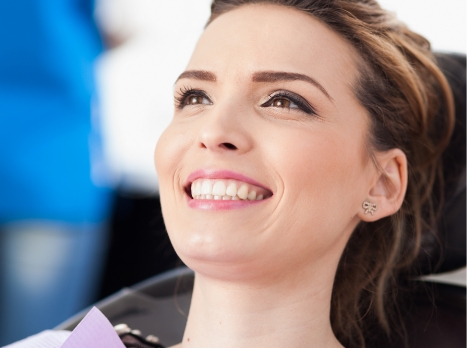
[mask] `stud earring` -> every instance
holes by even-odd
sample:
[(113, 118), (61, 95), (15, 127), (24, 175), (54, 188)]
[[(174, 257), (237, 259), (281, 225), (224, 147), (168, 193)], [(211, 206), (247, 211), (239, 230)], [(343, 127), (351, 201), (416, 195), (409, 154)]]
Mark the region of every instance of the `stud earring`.
[(371, 213), (369, 214), (373, 215), (374, 213), (377, 209), (377, 205), (373, 203), (366, 201), (364, 201), (362, 206), (365, 210), (365, 214)]

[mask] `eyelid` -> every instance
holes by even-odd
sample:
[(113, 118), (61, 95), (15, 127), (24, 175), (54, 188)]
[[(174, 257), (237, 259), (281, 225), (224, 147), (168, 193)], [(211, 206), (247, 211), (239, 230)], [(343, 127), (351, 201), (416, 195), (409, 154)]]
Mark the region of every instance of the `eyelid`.
[(304, 98), (297, 94), (286, 90), (279, 90), (269, 94), (269, 99), (260, 106), (265, 107), (269, 106), (268, 103), (272, 102), (274, 98), (278, 98), (281, 97), (286, 98), (298, 106), (298, 109), (306, 113), (307, 114), (314, 115), (318, 116), (317, 112), (316, 112), (314, 107)]
[(210, 104), (212, 104), (212, 101), (210, 97), (204, 90), (194, 88), (187, 86), (183, 86), (185, 87), (181, 87), (176, 93), (179, 95), (175, 95), (174, 98), (176, 106), (178, 109), (182, 109), (186, 106), (188, 106), (188, 105), (184, 103), (186, 102), (187, 98), (191, 96), (196, 96), (203, 97), (209, 100)]

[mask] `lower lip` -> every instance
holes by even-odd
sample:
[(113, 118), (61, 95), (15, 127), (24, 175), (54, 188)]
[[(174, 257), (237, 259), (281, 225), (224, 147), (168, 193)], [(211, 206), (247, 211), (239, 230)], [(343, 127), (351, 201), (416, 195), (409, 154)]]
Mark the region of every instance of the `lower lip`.
[(211, 200), (193, 199), (190, 197), (188, 197), (188, 206), (191, 208), (203, 210), (226, 210), (243, 208), (255, 205), (265, 201), (265, 199), (261, 200), (254, 201), (242, 200)]

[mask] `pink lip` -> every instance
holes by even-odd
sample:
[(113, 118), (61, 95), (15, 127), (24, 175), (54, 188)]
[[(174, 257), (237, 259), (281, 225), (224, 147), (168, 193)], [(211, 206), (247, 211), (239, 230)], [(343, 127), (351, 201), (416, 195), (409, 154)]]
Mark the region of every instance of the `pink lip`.
[(270, 198), (257, 201), (239, 200), (229, 200), (231, 201), (223, 200), (199, 200), (191, 199), (188, 195), (188, 206), (191, 208), (203, 210), (224, 210), (237, 209), (258, 204), (266, 201)]
[[(185, 187), (188, 191), (189, 190), (191, 183), (197, 179), (201, 178), (212, 179), (232, 179), (241, 181), (272, 191), (260, 183), (251, 178), (239, 173), (227, 170), (205, 169), (200, 169), (190, 174), (187, 179)], [(219, 210), (236, 209), (258, 204), (269, 199), (264, 199), (259, 201), (237, 200), (194, 200), (187, 193), (188, 204), (191, 208), (207, 210)]]

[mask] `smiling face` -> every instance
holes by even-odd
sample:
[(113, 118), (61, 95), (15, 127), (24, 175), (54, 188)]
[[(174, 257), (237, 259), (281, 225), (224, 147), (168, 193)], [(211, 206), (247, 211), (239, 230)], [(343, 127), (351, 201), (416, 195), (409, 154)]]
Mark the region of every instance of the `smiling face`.
[(272, 5), (247, 5), (223, 14), (210, 24), (201, 37), (186, 70), (175, 84), (176, 107), (173, 121), (161, 137), (156, 148), (156, 160), (164, 218), (173, 245), (184, 262), (196, 271), (220, 277), (255, 278), (275, 277), (290, 273), (290, 269), (319, 271), (332, 279), (337, 263), (351, 233), (360, 220), (357, 216), (375, 171), (368, 158), (365, 145), (368, 129), (368, 116), (353, 94), (352, 85), (357, 76), (357, 55), (351, 46), (334, 32), (309, 15), (284, 7)]

